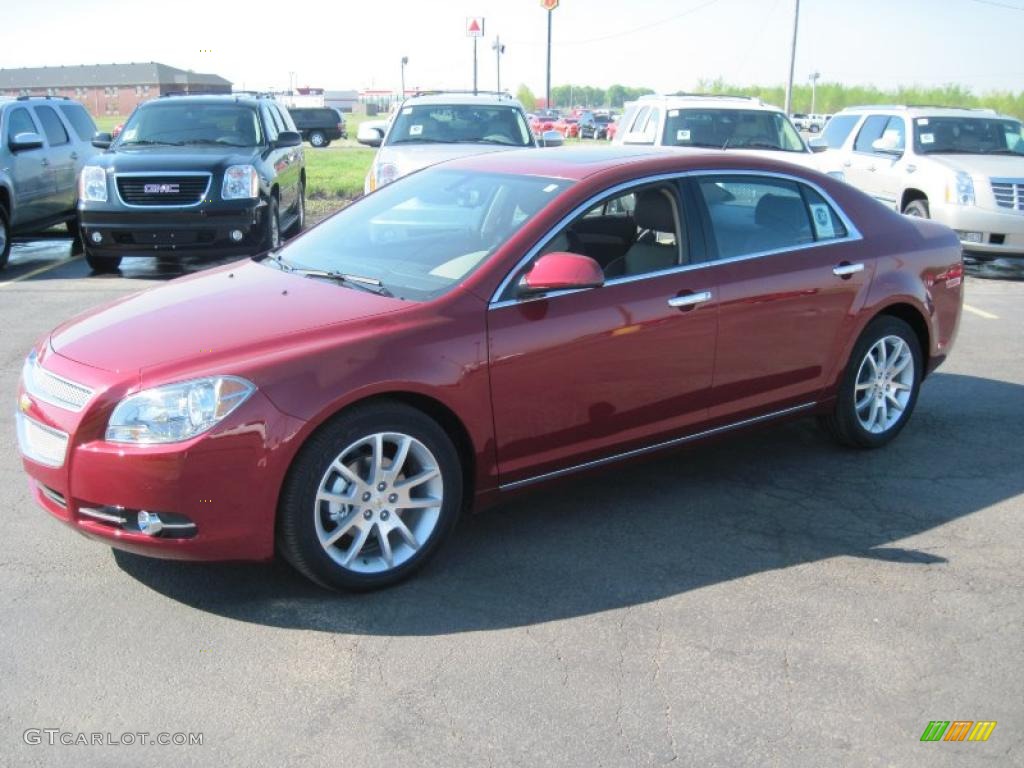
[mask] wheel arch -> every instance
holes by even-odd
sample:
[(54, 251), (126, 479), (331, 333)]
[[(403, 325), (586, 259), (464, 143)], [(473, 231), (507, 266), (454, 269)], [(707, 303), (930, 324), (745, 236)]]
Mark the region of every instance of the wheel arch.
[(899, 211), (901, 214), (910, 203), (916, 200), (923, 200), (927, 203), (929, 199), (927, 195), (920, 189), (913, 187), (909, 187), (903, 190), (900, 202)]
[(926, 319), (918, 307), (908, 302), (896, 302), (880, 309), (871, 320), (881, 316), (889, 316), (897, 318), (907, 323), (916, 334), (923, 357), (923, 377), (927, 375), (931, 353), (931, 332)]
[(5, 183), (0, 183), (0, 204), (8, 214), (8, 217), (12, 217), (13, 213), (11, 204), (12, 200), (11, 192)]

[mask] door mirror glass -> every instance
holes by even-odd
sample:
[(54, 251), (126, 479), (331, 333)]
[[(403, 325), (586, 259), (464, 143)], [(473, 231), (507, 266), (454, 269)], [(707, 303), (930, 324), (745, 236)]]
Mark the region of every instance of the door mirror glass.
[(91, 142), (93, 146), (104, 149), (109, 148), (113, 140), (111, 133), (107, 132), (98, 132), (94, 134)]
[(357, 141), (362, 144), (373, 147), (379, 147), (383, 141), (385, 121), (375, 121), (371, 123), (364, 123), (359, 126), (357, 134)]
[(820, 137), (816, 137), (809, 140), (807, 143), (812, 152), (817, 153), (826, 152), (829, 148), (829, 146), (825, 139)]
[(541, 256), (521, 279), (519, 285), (519, 295), (530, 295), (557, 291), (600, 287), (604, 282), (604, 274), (598, 263), (588, 256), (567, 252), (553, 252)]
[(43, 145), (43, 140), (40, 134), (32, 132), (23, 132), (17, 134), (10, 139), (9, 144), (11, 151), (15, 152), (41, 148)]
[(302, 138), (299, 132), (285, 130), (279, 133), (277, 138), (274, 143), (275, 148), (284, 148), (301, 146)]

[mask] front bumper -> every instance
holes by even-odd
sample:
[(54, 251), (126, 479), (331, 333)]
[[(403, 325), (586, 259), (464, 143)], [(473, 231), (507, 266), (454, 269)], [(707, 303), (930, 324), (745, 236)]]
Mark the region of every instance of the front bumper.
[[(83, 535), (136, 554), (182, 560), (267, 560), (273, 557), (277, 497), (293, 453), (290, 442), (303, 423), (281, 413), (259, 390), (214, 430), (178, 444), (143, 446), (108, 443), (102, 437), (109, 414), (128, 388), (104, 388), (103, 373), (50, 352), (43, 359), (46, 370), (95, 389), (95, 394), (85, 409), (77, 413), (43, 402), (19, 389), (19, 421), (42, 425), (46, 430), (67, 435), (67, 448), (45, 463), (21, 454), (34, 500), (51, 514)], [(138, 529), (138, 511), (155, 512), (169, 522), (193, 524), (151, 536)]]
[(159, 209), (131, 208), (115, 205), (82, 204), (79, 209), (79, 223), (83, 240), (90, 253), (99, 256), (154, 256), (197, 255), (242, 256), (256, 254), (264, 244), (264, 213), (266, 206), (262, 201), (249, 200), (190, 208)]
[(975, 206), (958, 206), (942, 204), (933, 204), (930, 208), (931, 218), (961, 233), (968, 232), (981, 234), (981, 242), (975, 242), (967, 239), (961, 234), (961, 242), (966, 252), (998, 257), (1024, 257), (1024, 213), (1009, 211), (1003, 212)]

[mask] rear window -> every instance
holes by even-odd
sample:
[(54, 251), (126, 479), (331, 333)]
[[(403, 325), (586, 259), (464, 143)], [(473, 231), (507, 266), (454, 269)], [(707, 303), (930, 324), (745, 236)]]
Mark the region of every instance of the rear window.
[(663, 135), (663, 144), (667, 146), (696, 147), (727, 149), (760, 149), (803, 153), (805, 149), (802, 141), (790, 122), (781, 112), (762, 110), (728, 109), (669, 109)]
[(90, 141), (96, 132), (96, 127), (91, 117), (85, 108), (78, 104), (62, 104), (58, 107), (64, 116), (71, 125), (79, 140), (84, 141)]

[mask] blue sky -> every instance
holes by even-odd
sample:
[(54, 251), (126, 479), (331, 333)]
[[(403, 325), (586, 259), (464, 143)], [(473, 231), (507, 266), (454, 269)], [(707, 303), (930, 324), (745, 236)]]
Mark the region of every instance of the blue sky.
[[(463, 32), (467, 15), (486, 17), (486, 37), (480, 41), (480, 86), (495, 87), (495, 61), (490, 45), (497, 33), (508, 46), (502, 65), (502, 86), (513, 87), (523, 81), (540, 94), (544, 86), (546, 15), (538, 0), (354, 0), (231, 3), (178, 0), (159, 13), (151, 3), (109, 1), (97, 4), (74, 0), (22, 3), (0, 31), (0, 67), (154, 60), (185, 68), (216, 72), (249, 89), (286, 86), (293, 71), (299, 84), (337, 88), (398, 88), (400, 57), (409, 56), (406, 85), (425, 87), (470, 87), (473, 45)], [(660, 91), (693, 88), (699, 79), (720, 77), (739, 83), (781, 84), (786, 79), (794, 0), (564, 0), (554, 14), (553, 83), (646, 85)], [(1024, 0), (803, 0), (795, 80), (803, 83), (816, 68), (826, 80), (880, 85), (962, 83), (978, 91), (998, 89), (1024, 90)]]

